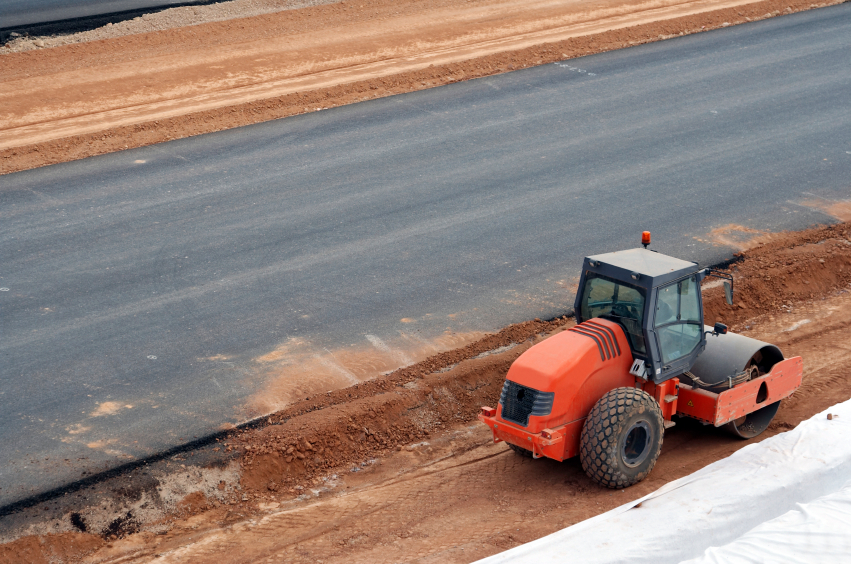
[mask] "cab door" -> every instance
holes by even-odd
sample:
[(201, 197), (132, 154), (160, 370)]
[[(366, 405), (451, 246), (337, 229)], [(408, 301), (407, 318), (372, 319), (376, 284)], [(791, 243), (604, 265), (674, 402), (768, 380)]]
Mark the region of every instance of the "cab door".
[(653, 337), (657, 352), (657, 367), (654, 380), (658, 382), (678, 375), (689, 369), (705, 345), (700, 287), (696, 276), (691, 276), (657, 288), (655, 292), (655, 300), (653, 328)]

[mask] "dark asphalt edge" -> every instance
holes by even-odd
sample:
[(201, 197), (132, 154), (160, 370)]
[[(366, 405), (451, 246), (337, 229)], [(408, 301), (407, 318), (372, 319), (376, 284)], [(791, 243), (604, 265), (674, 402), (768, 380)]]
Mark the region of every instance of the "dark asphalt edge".
[(202, 6), (220, 3), (224, 0), (188, 0), (179, 3), (167, 4), (156, 7), (141, 8), (101, 14), (14, 26), (0, 27), (0, 47), (9, 41), (11, 33), (15, 32), (25, 36), (39, 36), (59, 34), (68, 34), (88, 31), (102, 27), (109, 23), (115, 24), (148, 14), (158, 13), (167, 9), (190, 6)]
[[(284, 424), (287, 420), (271, 423), (270, 418), (275, 413), (269, 413), (237, 425), (233, 429), (217, 432), (174, 447), (165, 451), (94, 474), (66, 485), (49, 490), (0, 507), (0, 518), (6, 517), (37, 505), (81, 490), (91, 486), (101, 484), (124, 473), (131, 472), (142, 467), (159, 462), (176, 455), (200, 450), (230, 436), (239, 431), (260, 429), (268, 426)], [(724, 269), (744, 259), (740, 253), (728, 259), (708, 266), (706, 268)], [(569, 307), (562, 313), (543, 321), (551, 322), (564, 317), (573, 318), (575, 314), (574, 307)], [(411, 366), (398, 368), (387, 376), (410, 367)], [(221, 458), (228, 461), (235, 459), (238, 455)], [(324, 408), (328, 406), (305, 410), (305, 413)]]
[[(269, 416), (263, 416), (238, 425), (231, 429), (215, 433), (174, 447), (162, 452), (100, 472), (62, 486), (23, 499), (0, 507), (0, 518), (6, 517), (48, 501), (56, 499), (92, 486), (101, 484), (124, 473), (133, 471), (149, 465), (157, 463), (179, 454), (198, 451), (219, 441), (226, 438), (234, 432), (264, 427), (264, 420)], [(225, 462), (234, 459), (236, 455), (224, 456), (218, 454), (218, 460), (211, 460), (210, 463)]]

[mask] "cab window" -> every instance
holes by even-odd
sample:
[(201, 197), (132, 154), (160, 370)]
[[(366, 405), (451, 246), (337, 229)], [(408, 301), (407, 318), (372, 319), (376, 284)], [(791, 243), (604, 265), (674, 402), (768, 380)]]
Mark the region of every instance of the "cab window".
[(644, 289), (633, 287), (593, 273), (587, 273), (581, 301), (581, 316), (583, 320), (599, 317), (608, 317), (621, 324), (624, 328), (633, 350), (641, 354), (646, 354), (646, 347), (642, 327), (645, 299)]
[(667, 364), (691, 353), (700, 343), (703, 328), (700, 313), (699, 286), (693, 277), (659, 288), (657, 296), (654, 323), (663, 363)]

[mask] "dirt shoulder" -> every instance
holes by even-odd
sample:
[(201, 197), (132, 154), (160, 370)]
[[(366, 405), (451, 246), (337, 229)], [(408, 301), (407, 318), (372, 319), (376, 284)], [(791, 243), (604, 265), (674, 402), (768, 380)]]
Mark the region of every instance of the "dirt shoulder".
[[(0, 547), (0, 555), (9, 561), (164, 562), (469, 562), (559, 530), (641, 496), (752, 443), (681, 418), (665, 435), (662, 455), (648, 479), (621, 492), (598, 487), (586, 477), (577, 461), (530, 460), (516, 455), (503, 444), (492, 444), (487, 428), (475, 421), (479, 406), (496, 403), (509, 364), (532, 344), (572, 326), (572, 318), (519, 324), (470, 345), (351, 388), (309, 397), (270, 416), (259, 428), (235, 431), (217, 446), (234, 458), (229, 477), (219, 473), (219, 487), (186, 464), (171, 472), (183, 480), (183, 500), (146, 521), (139, 499), (134, 507), (104, 501), (67, 509), (58, 522), (41, 527), (61, 534), (26, 536)], [(757, 440), (791, 429), (803, 420), (851, 396), (851, 381), (845, 368), (851, 356), (851, 225), (840, 224), (798, 233), (777, 234), (739, 255), (730, 268), (736, 284), (736, 306), (727, 307), (720, 288), (706, 289), (706, 319), (725, 321), (736, 332), (777, 344), (787, 356), (804, 357), (804, 385), (782, 405), (768, 431)], [(112, 525), (74, 533), (73, 518), (79, 524), (100, 522)], [(115, 494), (131, 489), (117, 481), (107, 487)], [(36, 506), (35, 516), (47, 510)]]
[(842, 1), (815, 4), (807, 0), (688, 0), (600, 0), (596, 2), (533, 0), (346, 0), (339, 2), (227, 20), (0, 55), (0, 174), (122, 150), (440, 85), (818, 7)]

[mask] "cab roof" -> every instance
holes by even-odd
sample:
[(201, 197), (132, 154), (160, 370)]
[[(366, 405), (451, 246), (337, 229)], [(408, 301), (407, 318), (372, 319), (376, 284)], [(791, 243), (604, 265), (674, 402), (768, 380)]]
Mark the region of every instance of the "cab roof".
[[(637, 286), (648, 288), (653, 288), (695, 273), (701, 268), (697, 263), (682, 260), (649, 250), (641, 248), (637, 248), (585, 257), (583, 271), (589, 271)], [(637, 281), (633, 277), (634, 273), (639, 275)]]

